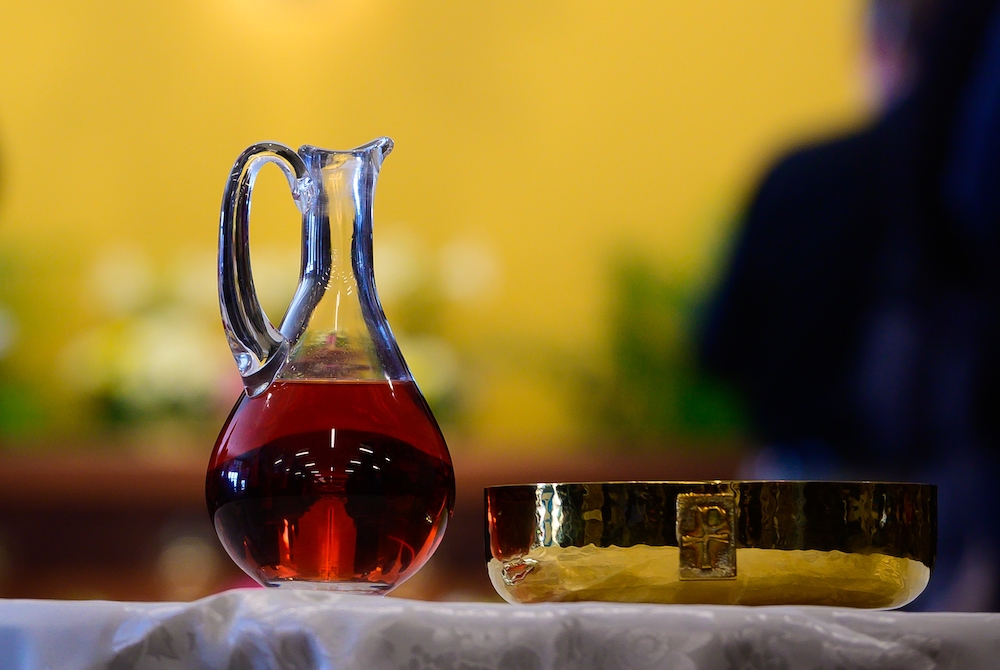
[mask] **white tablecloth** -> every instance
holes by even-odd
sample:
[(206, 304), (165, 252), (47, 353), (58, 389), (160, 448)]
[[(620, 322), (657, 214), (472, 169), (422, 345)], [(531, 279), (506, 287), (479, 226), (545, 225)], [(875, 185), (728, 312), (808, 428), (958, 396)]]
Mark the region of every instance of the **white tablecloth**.
[(171, 604), (0, 600), (0, 668), (95, 668), (132, 669), (214, 668), (237, 670), (252, 668), (394, 670), (686, 669), (783, 670), (827, 668), (897, 670), (1000, 668), (1000, 614), (921, 614), (818, 608), (765, 608), (591, 604), (584, 603), (524, 606), (459, 603), (426, 603), (399, 599), (260, 589), (235, 591), (191, 603)]

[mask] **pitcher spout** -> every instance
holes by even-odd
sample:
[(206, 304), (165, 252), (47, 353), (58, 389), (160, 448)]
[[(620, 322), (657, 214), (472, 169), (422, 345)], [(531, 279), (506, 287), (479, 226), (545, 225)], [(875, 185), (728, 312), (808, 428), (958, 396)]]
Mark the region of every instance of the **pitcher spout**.
[(303, 145), (299, 148), (298, 153), (310, 168), (310, 171), (318, 171), (328, 167), (347, 163), (352, 159), (360, 159), (378, 169), (381, 165), (382, 161), (394, 148), (394, 143), (390, 137), (381, 137), (352, 149), (346, 150), (330, 150), (311, 145)]
[(383, 136), (365, 144), (353, 150), (353, 151), (363, 153), (377, 150), (381, 158), (383, 158), (389, 154), (394, 149), (394, 143), (391, 138)]

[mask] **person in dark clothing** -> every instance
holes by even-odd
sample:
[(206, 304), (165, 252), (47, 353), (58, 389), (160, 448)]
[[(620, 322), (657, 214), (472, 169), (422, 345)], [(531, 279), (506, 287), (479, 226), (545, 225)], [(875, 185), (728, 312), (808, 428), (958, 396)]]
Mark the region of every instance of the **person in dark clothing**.
[(907, 18), (908, 34), (901, 60), (910, 64), (898, 96), (875, 122), (858, 132), (796, 151), (778, 163), (762, 182), (749, 207), (730, 268), (711, 307), (702, 342), (702, 360), (709, 370), (731, 381), (745, 396), (755, 428), (765, 446), (748, 468), (749, 475), (765, 478), (850, 478), (920, 480), (939, 484), (939, 560), (929, 589), (914, 605), (926, 609), (996, 609), (1000, 604), (1000, 525), (991, 510), (992, 483), (1000, 479), (1000, 136), (1000, 4), (995, 0), (955, 0), (933, 3), (884, 0), (874, 7)]

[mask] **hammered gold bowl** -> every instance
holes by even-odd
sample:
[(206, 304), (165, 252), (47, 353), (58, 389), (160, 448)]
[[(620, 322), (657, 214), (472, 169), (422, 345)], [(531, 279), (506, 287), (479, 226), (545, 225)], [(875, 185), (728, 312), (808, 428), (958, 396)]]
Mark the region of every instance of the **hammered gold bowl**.
[(487, 557), (489, 576), (498, 593), (509, 602), (595, 601), (759, 605), (825, 605), (864, 608), (895, 608), (912, 601), (928, 585), (934, 561), (936, 540), (936, 486), (925, 484), (870, 482), (710, 481), (676, 482), (541, 483), (486, 488)]

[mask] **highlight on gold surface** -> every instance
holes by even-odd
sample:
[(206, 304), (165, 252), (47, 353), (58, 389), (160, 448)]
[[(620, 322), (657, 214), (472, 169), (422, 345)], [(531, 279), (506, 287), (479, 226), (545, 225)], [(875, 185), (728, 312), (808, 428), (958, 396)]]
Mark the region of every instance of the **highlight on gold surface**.
[(488, 564), (490, 579), (500, 595), (513, 604), (558, 601), (603, 601), (702, 604), (771, 605), (788, 603), (866, 608), (896, 608), (910, 601), (924, 589), (930, 578), (930, 569), (919, 561), (877, 554), (866, 555), (838, 552), (739, 549), (740, 573), (734, 579), (721, 582), (682, 580), (678, 572), (679, 548), (665, 546), (657, 547), (643, 546), (598, 548), (591, 544), (584, 547), (540, 547), (506, 563), (491, 558)]
[(912, 601), (927, 586), (933, 565), (936, 539), (936, 488), (930, 485), (863, 482), (655, 482), (548, 484), (496, 487), (486, 489), (489, 576), (500, 596), (513, 603), (595, 600), (599, 601), (760, 605), (824, 605), (866, 608), (894, 608)]

